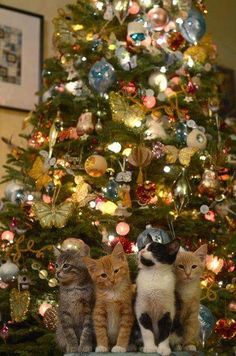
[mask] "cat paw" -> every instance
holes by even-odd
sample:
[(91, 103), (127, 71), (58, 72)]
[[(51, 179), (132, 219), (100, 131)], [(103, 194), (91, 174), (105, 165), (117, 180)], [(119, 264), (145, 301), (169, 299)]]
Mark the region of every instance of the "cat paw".
[(183, 349), (182, 350), (182, 345), (180, 344), (176, 344), (174, 347), (174, 351), (182, 351)]
[(188, 345), (184, 346), (184, 350), (187, 351), (196, 351), (197, 350), (195, 345), (189, 344), (191, 345)]
[(84, 352), (84, 353), (88, 352), (92, 352), (92, 346), (90, 345), (82, 345), (84, 346), (79, 346), (78, 351), (78, 352), (82, 352), (80, 353)]
[(156, 353), (157, 352), (157, 348), (154, 344), (153, 346), (144, 346), (143, 349), (143, 353)]
[(111, 349), (111, 352), (117, 353), (121, 353), (126, 352), (126, 348), (116, 345)]
[(100, 353), (98, 352), (103, 353), (108, 352), (108, 348), (104, 346), (100, 345), (101, 346), (97, 346), (95, 350), (95, 352)]
[(169, 356), (171, 354), (171, 350), (170, 347), (163, 344), (163, 345), (160, 344), (157, 348), (157, 353), (158, 353), (163, 356)]

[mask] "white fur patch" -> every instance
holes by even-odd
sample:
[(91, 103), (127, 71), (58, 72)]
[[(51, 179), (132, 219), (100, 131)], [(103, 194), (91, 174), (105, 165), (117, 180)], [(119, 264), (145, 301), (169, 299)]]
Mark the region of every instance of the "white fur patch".
[(126, 348), (116, 345), (117, 346), (114, 346), (111, 350), (111, 352), (117, 353), (121, 353), (126, 352)]
[(97, 346), (95, 350), (95, 352), (100, 353), (98, 352), (103, 353), (108, 352), (108, 349), (104, 346)]

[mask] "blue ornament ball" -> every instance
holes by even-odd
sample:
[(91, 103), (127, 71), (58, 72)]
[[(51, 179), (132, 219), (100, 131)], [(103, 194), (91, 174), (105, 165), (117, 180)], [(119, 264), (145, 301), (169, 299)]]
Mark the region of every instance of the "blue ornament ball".
[(158, 228), (154, 228), (150, 227), (151, 228), (147, 228), (141, 233), (140, 233), (137, 239), (137, 246), (139, 250), (140, 250), (145, 247), (148, 242), (147, 239), (148, 234), (150, 237), (151, 235), (152, 240), (159, 243), (164, 244), (171, 242), (171, 239), (167, 232), (166, 232), (162, 229)]
[(92, 67), (89, 72), (89, 82), (90, 86), (98, 92), (101, 93), (105, 93), (108, 89), (110, 87), (114, 84), (116, 78), (115, 74), (115, 70), (113, 66), (104, 59), (106, 58), (102, 58), (101, 60), (96, 62)]
[(203, 345), (210, 335), (213, 330), (216, 320), (214, 316), (209, 308), (201, 304), (200, 307), (199, 313), (200, 331), (200, 336), (203, 343)]
[(186, 143), (188, 133), (187, 124), (184, 122), (179, 122), (176, 126), (176, 137), (179, 143), (184, 144)]
[(104, 194), (106, 198), (111, 199), (116, 199), (118, 196), (118, 189), (119, 185), (118, 184), (115, 180), (116, 179), (111, 178), (108, 183), (106, 188), (104, 190)]
[(188, 16), (183, 22), (180, 27), (180, 30), (183, 37), (189, 42), (193, 44), (197, 42), (202, 38), (206, 31), (206, 24), (204, 16), (199, 12), (195, 10), (190, 10)]

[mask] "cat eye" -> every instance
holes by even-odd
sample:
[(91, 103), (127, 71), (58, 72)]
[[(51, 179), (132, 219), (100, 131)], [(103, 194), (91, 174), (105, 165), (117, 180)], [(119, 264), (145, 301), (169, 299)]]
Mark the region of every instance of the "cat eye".
[(197, 267), (197, 265), (192, 265), (192, 269), (196, 269)]
[(177, 266), (181, 269), (184, 269), (184, 265), (181, 264)]
[(68, 264), (64, 264), (63, 267), (65, 269), (69, 268), (70, 265)]
[(59, 267), (57, 263), (55, 264), (55, 268), (58, 268)]
[(107, 276), (107, 274), (106, 273), (102, 273), (101, 276), (102, 278), (106, 278)]
[(118, 273), (119, 269), (115, 269), (114, 272), (114, 273)]

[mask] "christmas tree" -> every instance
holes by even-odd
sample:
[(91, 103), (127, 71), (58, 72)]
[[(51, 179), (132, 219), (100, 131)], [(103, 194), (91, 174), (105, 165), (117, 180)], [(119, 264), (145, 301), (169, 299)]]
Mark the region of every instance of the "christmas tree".
[(83, 241), (91, 247), (91, 256), (97, 257), (110, 252), (119, 240), (128, 254), (133, 281), (137, 273), (136, 254), (148, 234), (162, 243), (169, 242), (171, 238), (179, 237), (183, 249), (194, 250), (204, 243), (208, 244), (207, 268), (202, 279), (201, 339), (205, 354), (232, 355), (236, 328), (235, 314), (236, 310), (236, 284), (233, 275), (235, 264), (234, 254), (236, 229), (235, 216), (236, 179), (234, 175), (236, 149), (232, 139), (233, 121), (222, 116), (220, 82), (215, 62), (216, 49), (210, 36), (205, 34), (207, 10), (202, 0), (112, 0), (78, 0), (76, 4), (68, 5), (66, 9), (59, 9), (54, 21), (55, 31), (53, 39), (56, 55), (44, 62), (41, 102), (24, 120), (24, 128), (32, 125), (31, 135), (21, 134), (27, 141), (27, 148), (15, 146), (13, 142), (7, 141), (10, 149), (3, 181), (8, 181), (0, 213), (1, 228), (0, 307), (1, 314), (0, 355), (60, 355), (54, 343), (58, 290), (52, 245), (64, 249), (80, 247)]

